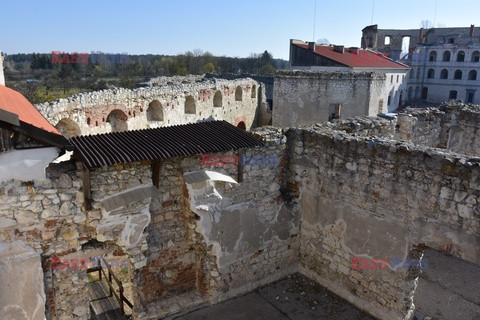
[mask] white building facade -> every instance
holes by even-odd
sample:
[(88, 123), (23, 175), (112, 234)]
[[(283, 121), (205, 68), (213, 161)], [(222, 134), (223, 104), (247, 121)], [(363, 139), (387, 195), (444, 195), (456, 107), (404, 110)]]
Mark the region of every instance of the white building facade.
[(480, 79), (478, 74), (480, 71), (480, 44), (471, 45), (444, 44), (438, 45), (417, 47), (412, 56), (411, 63), (411, 69), (408, 76), (407, 83), (407, 99), (412, 100), (419, 99), (434, 103), (438, 103), (452, 99), (460, 100), (466, 103), (480, 104)]

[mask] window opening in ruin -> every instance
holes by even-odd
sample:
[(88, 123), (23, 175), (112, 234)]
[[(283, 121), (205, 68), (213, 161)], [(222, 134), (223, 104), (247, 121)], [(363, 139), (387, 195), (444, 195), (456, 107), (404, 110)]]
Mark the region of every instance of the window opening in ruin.
[(411, 87), (410, 86), (408, 90), (408, 94), (407, 97), (408, 95), (408, 100), (412, 99), (412, 94), (413, 88)]
[(476, 80), (477, 78), (477, 72), (476, 70), (472, 70), (469, 72), (469, 76), (468, 79), (471, 80)]
[(450, 51), (445, 51), (443, 54), (443, 61), (445, 62), (449, 62), (451, 58), (451, 54)]
[(407, 56), (408, 56), (410, 45), (410, 37), (408, 36), (404, 36), (402, 39), (402, 47), (401, 54), (400, 58), (402, 59)]
[(429, 61), (432, 62), (436, 61), (437, 57), (437, 53), (436, 51), (432, 51), (431, 53), (430, 51)]
[(454, 79), (459, 80), (463, 79), (462, 78), (462, 71), (460, 70), (456, 70), (454, 74)]
[(391, 75), (390, 83), (392, 84), (393, 82), (393, 77), (395, 76)]
[(391, 95), (388, 96), (387, 105), (389, 105), (391, 104)]
[(91, 120), (88, 116), (87, 121), (87, 125), (90, 125), (91, 121)]
[(243, 130), (246, 130), (246, 127), (245, 122), (241, 121), (237, 124), (237, 127)]
[(473, 51), (472, 58), (472, 62), (479, 62), (480, 60), (480, 55), (479, 51), (475, 51), (474, 53)]
[(191, 96), (187, 96), (185, 100), (185, 104), (184, 109), (185, 114), (196, 114), (196, 106), (194, 98)]
[(378, 105), (377, 115), (378, 114), (379, 114), (383, 113), (383, 106), (384, 100), (382, 99), (380, 99)]
[(398, 84), (399, 80), (399, 75), (397, 75), (396, 77), (396, 81)]
[(79, 125), (72, 120), (70, 119), (64, 118), (59, 121), (55, 126), (55, 127), (64, 137), (69, 138), (70, 138), (81, 135), (81, 131)]
[(418, 99), (420, 94), (420, 89), (421, 88), (417, 87), (415, 89), (415, 99)]
[(476, 90), (467, 90), (466, 93), (466, 102), (469, 103), (474, 103), (475, 91)]
[(237, 86), (235, 93), (235, 100), (238, 101), (242, 101), (242, 97), (243, 93), (242, 88), (239, 86)]
[(88, 269), (85, 270), (87, 283), (86, 286), (90, 302), (90, 309), (92, 312), (92, 319), (97, 319), (97, 317), (105, 313), (105, 310), (109, 310), (109, 316), (116, 319), (123, 319), (132, 315), (134, 299), (134, 287), (132, 284), (132, 276), (131, 267), (128, 257), (119, 247), (114, 244), (109, 244), (101, 243), (97, 241), (91, 247), (90, 241), (82, 246), (82, 255), (87, 259), (83, 260), (88, 263)]
[(149, 106), (146, 113), (148, 122), (149, 121), (164, 121), (163, 107), (162, 107), (161, 103), (157, 100), (153, 100), (153, 101), (149, 103)]
[(429, 69), (427, 74), (427, 78), (434, 78), (434, 69)]
[(118, 109), (114, 109), (116, 110), (111, 111), (107, 117), (107, 121), (111, 126), (111, 131), (114, 132), (120, 132), (127, 131), (128, 129), (128, 123), (127, 125), (128, 116), (122, 111)]
[(253, 84), (252, 88), (251, 97), (252, 99), (256, 98), (257, 89), (255, 84), (254, 86)]
[(443, 79), (448, 79), (448, 71), (447, 69), (443, 69), (441, 72), (440, 78)]
[(422, 90), (422, 95), (421, 99), (426, 100), (428, 96), (428, 87), (423, 87)]
[(449, 99), (457, 99), (457, 91), (453, 90), (452, 89), (449, 93)]
[(464, 51), (460, 51), (459, 53), (458, 51), (457, 58), (457, 62), (464, 62), (465, 58), (465, 54)]
[(420, 68), (417, 68), (416, 77), (418, 80), (420, 77)]
[(222, 101), (222, 95), (220, 91), (218, 91), (220, 90), (216, 91), (214, 96), (213, 105), (215, 107), (222, 107), (223, 102)]
[(454, 42), (454, 38), (449, 38), (448, 41), (449, 44), (453, 44)]
[(391, 41), (391, 37), (389, 36), (385, 36), (384, 41), (384, 45), (390, 45)]

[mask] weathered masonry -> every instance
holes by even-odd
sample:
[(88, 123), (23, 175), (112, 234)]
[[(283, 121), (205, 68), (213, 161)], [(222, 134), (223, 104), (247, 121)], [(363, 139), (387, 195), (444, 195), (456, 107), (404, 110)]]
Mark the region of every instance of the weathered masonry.
[(275, 106), (272, 112), (272, 125), (279, 127), (302, 127), (311, 125), (315, 123), (328, 121), (332, 119), (345, 119), (356, 116), (367, 115), (373, 116), (386, 111), (387, 102), (384, 98), (388, 97), (388, 88), (386, 84), (387, 79), (385, 74), (373, 72), (333, 72), (323, 71), (319, 72), (305, 71), (283, 71), (275, 76), (273, 101)]
[(66, 99), (60, 99), (50, 103), (38, 104), (37, 108), (64, 136), (69, 137), (81, 135), (121, 131), (168, 126), (208, 120), (225, 120), (234, 125), (249, 129), (264, 124), (260, 118), (262, 114), (261, 108), (265, 108), (265, 90), (263, 85), (249, 78), (234, 80), (212, 79), (202, 79), (183, 77), (174, 82), (162, 84), (133, 90), (120, 88), (78, 94)]
[[(384, 259), (403, 258), (422, 259), (424, 250), (429, 247), (479, 265), (480, 221), (480, 162), (476, 157), (478, 107), (452, 104), (438, 109), (410, 110), (391, 121), (369, 116), (284, 131), (273, 128), (260, 129), (249, 133), (224, 121), (218, 121), (70, 138), (76, 161), (49, 165), (46, 179), (5, 179), (0, 182), (0, 272), (5, 282), (13, 271), (24, 276), (21, 285), (0, 288), (2, 313), (16, 319), (63, 319), (89, 319), (86, 271), (81, 269), (52, 269), (53, 258), (72, 259), (88, 258), (90, 246), (128, 258), (128, 281), (132, 284), (133, 319), (155, 319), (176, 315), (239, 295), (298, 271), (350, 301), (358, 307), (381, 319), (408, 319), (412, 312), (419, 270), (394, 269), (389, 263), (386, 269), (352, 270), (352, 258)], [(249, 155), (279, 158), (278, 164), (236, 165), (225, 162), (206, 167), (201, 154), (210, 154), (219, 158)]]

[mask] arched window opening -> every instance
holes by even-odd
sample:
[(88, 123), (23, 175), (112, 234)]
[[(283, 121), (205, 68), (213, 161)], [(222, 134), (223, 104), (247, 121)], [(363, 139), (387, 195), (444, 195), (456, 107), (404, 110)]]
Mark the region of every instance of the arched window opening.
[(243, 90), (242, 89), (240, 86), (237, 86), (235, 93), (235, 100), (238, 101), (242, 101)]
[(443, 69), (441, 72), (440, 78), (443, 79), (448, 79), (448, 71), (447, 69)]
[(116, 110), (111, 111), (107, 117), (107, 121), (111, 126), (111, 131), (114, 132), (120, 132), (127, 131), (128, 129), (127, 121), (128, 119), (127, 115), (122, 111), (118, 109), (114, 109)]
[(462, 78), (462, 71), (460, 70), (456, 70), (454, 74), (454, 79), (459, 80), (463, 79)]
[(469, 72), (469, 76), (468, 79), (471, 80), (477, 80), (477, 72), (476, 70), (472, 70)]
[(70, 138), (81, 135), (81, 131), (79, 125), (71, 119), (65, 118), (59, 121), (55, 126), (55, 127), (64, 137), (69, 138)]
[(427, 74), (427, 78), (431, 79), (434, 78), (434, 69), (429, 69)]
[(443, 54), (443, 61), (446, 62), (450, 61), (451, 57), (451, 55), (450, 51), (445, 51)]
[(185, 114), (196, 114), (196, 106), (194, 98), (191, 96), (187, 96), (185, 100), (185, 104), (184, 109)]
[(146, 113), (147, 115), (147, 120), (150, 121), (164, 121), (163, 108), (161, 104), (158, 100), (152, 100), (154, 101), (150, 102)]
[(215, 107), (222, 107), (223, 103), (222, 99), (222, 95), (220, 91), (216, 91), (214, 96), (213, 105)]

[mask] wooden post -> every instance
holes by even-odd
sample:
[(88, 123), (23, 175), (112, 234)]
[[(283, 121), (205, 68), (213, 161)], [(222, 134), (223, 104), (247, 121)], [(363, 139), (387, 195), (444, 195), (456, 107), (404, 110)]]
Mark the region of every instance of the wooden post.
[(120, 303), (121, 311), (123, 315), (125, 314), (124, 307), (124, 291), (123, 286), (120, 282), (119, 288), (120, 296)]
[(101, 261), (99, 258), (98, 262), (98, 266), (99, 270), (98, 268), (99, 276), (99, 281), (103, 280), (102, 279), (102, 272)]
[(108, 268), (108, 280), (110, 284), (109, 288), (110, 290), (109, 297), (112, 297), (113, 295), (112, 287), (113, 285), (112, 280), (112, 276), (110, 268)]
[(82, 166), (82, 176), (83, 190), (85, 206), (85, 210), (92, 210), (92, 202), (91, 191), (90, 176), (90, 172), (88, 168), (87, 169), (83, 163)]
[(238, 164), (237, 171), (238, 169), (237, 176), (237, 181), (238, 183), (243, 182), (243, 165), (242, 161), (243, 149), (239, 149), (238, 152)]
[(153, 161), (152, 168), (152, 181), (153, 185), (157, 187), (158, 189), (159, 185), (160, 169), (161, 169), (162, 161), (161, 159), (157, 159)]

